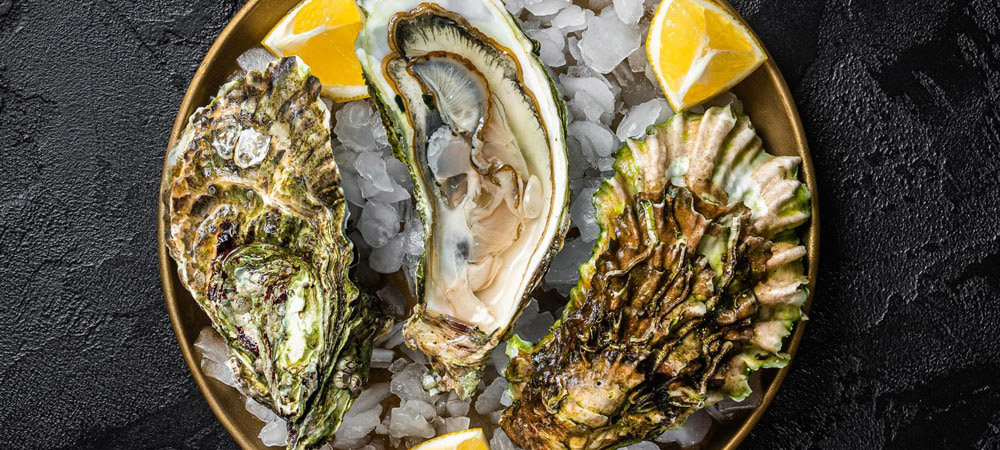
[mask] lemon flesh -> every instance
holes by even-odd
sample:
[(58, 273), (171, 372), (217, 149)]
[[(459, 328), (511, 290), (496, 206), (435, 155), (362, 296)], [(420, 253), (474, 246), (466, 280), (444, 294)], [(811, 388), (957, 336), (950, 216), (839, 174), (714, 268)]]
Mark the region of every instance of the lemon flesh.
[(751, 31), (739, 20), (717, 4), (704, 0), (663, 0), (658, 7), (653, 19), (646, 44), (647, 55), (651, 65), (668, 100), (675, 111), (680, 111), (703, 102), (729, 89), (744, 79), (767, 59), (766, 53)]
[(490, 450), (489, 444), (484, 432), (481, 428), (474, 428), (450, 433), (431, 439), (411, 448), (410, 450)]
[(312, 73), (320, 79), (323, 85), (323, 94), (335, 101), (342, 102), (367, 97), (367, 92), (362, 75), (362, 70), (354, 52), (354, 44), (361, 28), (361, 12), (352, 0), (305, 0), (289, 12), (265, 37), (263, 44), (267, 49), (279, 57), (297, 55), (312, 69)]

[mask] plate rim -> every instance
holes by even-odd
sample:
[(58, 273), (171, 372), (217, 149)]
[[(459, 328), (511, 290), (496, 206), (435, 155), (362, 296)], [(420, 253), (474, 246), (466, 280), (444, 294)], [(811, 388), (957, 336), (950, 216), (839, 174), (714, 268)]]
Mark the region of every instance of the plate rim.
[[(173, 125), (166, 150), (157, 195), (157, 242), (159, 271), (167, 312), (183, 358), (191, 375), (212, 412), (240, 447), (249, 450), (259, 448), (259, 438), (241, 433), (234, 420), (210, 389), (195, 354), (193, 343), (184, 332), (184, 322), (180, 314), (178, 290), (185, 291), (176, 278), (175, 268), (166, 245), (166, 201), (164, 183), (167, 178), (167, 156), (187, 124), (189, 116), (200, 106), (195, 103), (199, 86), (205, 82), (209, 69), (219, 57), (225, 44), (238, 26), (258, 8), (267, 4), (266, 0), (249, 0), (230, 20), (217, 37), (201, 61), (186, 90)], [(818, 274), (820, 225), (817, 181), (805, 131), (791, 92), (772, 55), (762, 43), (767, 59), (756, 71), (763, 71), (777, 89), (778, 98), (792, 126), (791, 133), (797, 153), (801, 160), (800, 173), (811, 193), (811, 218), (803, 235), (807, 249), (808, 295), (802, 313), (807, 316), (811, 308)], [(761, 419), (780, 389), (791, 368), (806, 328), (807, 320), (798, 322), (785, 351), (789, 356), (788, 364), (777, 371), (764, 393), (760, 404), (735, 431), (720, 449), (734, 450), (742, 443)], [(727, 0), (716, 0), (745, 26), (760, 41), (751, 27)]]

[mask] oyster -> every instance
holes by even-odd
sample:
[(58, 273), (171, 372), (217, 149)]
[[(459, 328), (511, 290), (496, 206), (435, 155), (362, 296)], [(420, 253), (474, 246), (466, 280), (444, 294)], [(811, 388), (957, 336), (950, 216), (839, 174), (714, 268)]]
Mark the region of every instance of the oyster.
[(396, 156), (408, 165), (425, 231), (425, 254), (416, 272), (416, 292), (420, 301), (404, 329), (406, 343), (426, 353), (440, 377), (440, 385), (468, 398), (480, 381), (482, 368), (493, 349), (508, 332), (555, 253), (561, 248), (568, 223), (568, 166), (565, 143), (565, 105), (526, 36), (499, 0), (385, 0), (360, 3), (367, 16), (357, 42), (357, 53)]
[(629, 140), (616, 157), (614, 177), (605, 181), (595, 194), (596, 220), (601, 228), (591, 259), (580, 267), (581, 276), (563, 315), (547, 336), (534, 345), (513, 338), (507, 350), (513, 357), (505, 373), (515, 402), (502, 415), (501, 424), (515, 443), (526, 449), (604, 449), (655, 437), (667, 429), (681, 426), (695, 410), (727, 397), (741, 399), (749, 394), (748, 373), (761, 367), (781, 367), (788, 357), (781, 353), (782, 340), (802, 317), (801, 307), (808, 295), (802, 260), (806, 253), (793, 230), (810, 217), (810, 192), (797, 178), (798, 157), (776, 157), (765, 153), (747, 117), (728, 107), (714, 107), (701, 114), (683, 113), (648, 129), (644, 141)]
[(168, 245), (181, 279), (227, 344), (231, 370), (241, 392), (271, 409), (289, 423), (289, 448), (312, 448), (333, 433), (365, 382), (374, 334), (384, 326), (371, 297), (361, 296), (348, 278), (347, 268), (352, 259), (352, 246), (342, 231), (346, 205), (330, 143), (329, 111), (319, 99), (321, 85), (299, 58), (284, 58), (223, 86), (213, 101), (193, 114), (177, 146), (170, 151), (163, 195), (169, 214)]

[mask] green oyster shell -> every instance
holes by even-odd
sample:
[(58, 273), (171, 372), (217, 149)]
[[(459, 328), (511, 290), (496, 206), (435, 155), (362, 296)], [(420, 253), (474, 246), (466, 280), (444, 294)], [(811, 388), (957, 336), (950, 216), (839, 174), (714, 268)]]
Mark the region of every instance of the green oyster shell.
[(316, 447), (333, 433), (366, 381), (372, 338), (385, 325), (371, 297), (360, 295), (347, 276), (353, 256), (352, 243), (344, 236), (345, 202), (330, 142), (330, 113), (319, 99), (321, 84), (298, 57), (284, 58), (223, 86), (209, 105), (194, 112), (177, 146), (170, 152), (163, 196), (169, 212), (168, 245), (181, 279), (227, 344), (230, 368), (241, 392), (271, 409), (289, 423), (289, 448), (300, 449)]
[(563, 315), (547, 336), (534, 345), (513, 338), (507, 352), (513, 357), (505, 372), (514, 400), (500, 420), (513, 442), (526, 449), (605, 449), (655, 437), (667, 429), (682, 426), (689, 414), (726, 397), (741, 399), (750, 393), (748, 374), (762, 367), (782, 367), (788, 359), (781, 351), (782, 340), (802, 317), (801, 307), (808, 296), (802, 261), (806, 253), (793, 230), (810, 218), (809, 192), (797, 178), (798, 157), (775, 157), (765, 152), (747, 117), (728, 107), (714, 107), (701, 114), (683, 113), (649, 129), (643, 140), (631, 140), (617, 153), (614, 176), (604, 182), (593, 197), (600, 231), (591, 259), (580, 267), (581, 276)]

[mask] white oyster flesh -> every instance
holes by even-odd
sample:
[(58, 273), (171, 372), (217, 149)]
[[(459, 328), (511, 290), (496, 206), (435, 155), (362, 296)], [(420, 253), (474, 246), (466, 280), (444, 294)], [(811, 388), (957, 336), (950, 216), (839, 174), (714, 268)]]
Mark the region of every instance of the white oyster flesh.
[[(421, 20), (420, 8), (429, 8), (423, 0), (376, 2), (369, 12), (358, 56), (378, 68), (387, 60), (385, 76), (369, 77), (380, 93), (400, 93), (404, 99), (424, 98), (434, 107), (409, 103), (413, 126), (403, 138), (413, 144), (417, 159), (427, 166), (416, 174), (430, 199), (431, 246), (427, 254), (424, 300), (427, 309), (475, 326), (488, 333), (509, 324), (529, 283), (536, 281), (525, 271), (540, 266), (559, 227), (554, 221), (561, 217), (552, 210), (564, 208), (566, 189), (553, 190), (554, 186), (566, 186), (565, 153), (551, 149), (564, 149), (559, 112), (544, 70), (527, 70), (519, 65), (535, 60), (521, 40), (525, 39), (502, 6), (490, 1), (441, 0), (430, 4), (451, 17), (462, 17), (470, 28), (485, 34), (497, 47), (483, 47), (477, 37), (453, 32), (453, 25), (440, 19)], [(383, 101), (392, 108), (398, 100), (386, 97)], [(392, 33), (378, 27), (394, 26)]]

